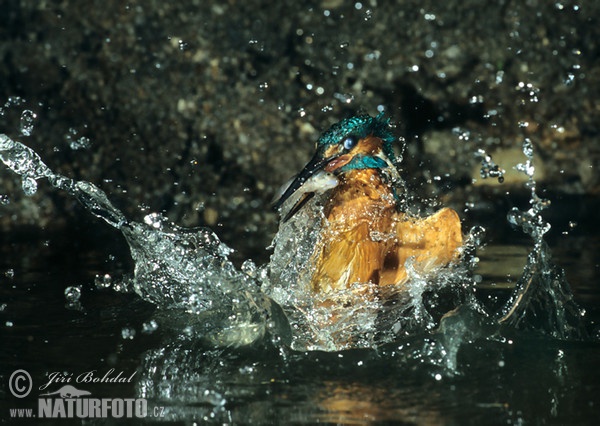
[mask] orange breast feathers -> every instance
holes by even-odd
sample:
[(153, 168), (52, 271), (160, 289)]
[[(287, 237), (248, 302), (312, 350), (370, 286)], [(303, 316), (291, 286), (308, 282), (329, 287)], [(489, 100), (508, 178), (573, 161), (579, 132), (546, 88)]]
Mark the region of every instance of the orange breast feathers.
[(312, 291), (327, 293), (348, 288), (353, 284), (370, 282), (377, 285), (404, 285), (407, 280), (406, 262), (411, 258), (415, 268), (419, 273), (426, 274), (457, 259), (458, 249), (462, 244), (462, 237), (460, 219), (454, 210), (445, 208), (426, 218), (413, 218), (396, 210), (395, 201), (390, 189), (373, 169), (350, 171), (335, 189), (325, 208), (326, 219), (321, 237), (313, 258), (316, 269), (311, 280)]

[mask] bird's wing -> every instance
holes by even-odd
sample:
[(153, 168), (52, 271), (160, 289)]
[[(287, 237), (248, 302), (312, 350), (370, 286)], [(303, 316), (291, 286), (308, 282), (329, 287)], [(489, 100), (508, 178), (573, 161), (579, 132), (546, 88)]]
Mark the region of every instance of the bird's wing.
[(426, 274), (457, 259), (459, 255), (458, 249), (463, 245), (460, 219), (454, 209), (444, 208), (431, 216), (421, 219), (415, 219), (407, 218), (399, 220), (396, 225), (397, 241), (391, 245), (385, 256), (384, 265), (380, 285), (401, 284), (407, 280), (406, 262), (412, 258), (413, 264), (418, 273)]

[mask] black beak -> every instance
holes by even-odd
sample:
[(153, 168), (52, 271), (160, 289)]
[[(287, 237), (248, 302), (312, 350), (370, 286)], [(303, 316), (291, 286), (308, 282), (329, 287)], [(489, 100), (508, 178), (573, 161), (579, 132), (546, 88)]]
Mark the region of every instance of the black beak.
[[(331, 158), (323, 158), (322, 152), (318, 151), (292, 182), (279, 199), (275, 202), (273, 206), (276, 210), (280, 209), (287, 199), (291, 197), (301, 186), (315, 174), (324, 168)], [(290, 218), (308, 201), (314, 196), (314, 192), (304, 194), (290, 210), (283, 219), (284, 222)]]

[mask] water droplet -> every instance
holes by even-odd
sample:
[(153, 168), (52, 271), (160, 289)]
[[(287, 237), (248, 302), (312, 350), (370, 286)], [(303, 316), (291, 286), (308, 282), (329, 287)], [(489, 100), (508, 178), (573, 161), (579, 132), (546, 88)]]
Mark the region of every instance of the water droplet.
[(257, 268), (255, 264), (252, 260), (248, 259), (246, 260), (245, 260), (241, 266), (242, 271), (248, 275), (252, 277), (256, 277)]
[(71, 140), (69, 145), (72, 150), (75, 150), (86, 149), (90, 147), (91, 143), (89, 138), (83, 136), (79, 138)]
[(142, 333), (146, 334), (150, 334), (157, 330), (158, 326), (157, 322), (153, 319), (143, 324), (142, 329)]
[(350, 94), (336, 93), (334, 93), (333, 97), (343, 103), (350, 104), (354, 99), (354, 95)]
[(67, 301), (67, 302), (72, 303), (78, 302), (81, 296), (81, 286), (70, 286), (65, 289), (64, 294)]
[(501, 70), (497, 72), (495, 78), (495, 83), (498, 84), (502, 83), (504, 76), (504, 72), (505, 71)]
[(531, 158), (532, 160), (534, 151), (533, 150), (533, 146), (532, 142), (529, 138), (525, 138), (524, 142), (523, 143), (523, 152), (530, 160)]
[(479, 149), (474, 155), (481, 160), (480, 176), (484, 179), (491, 178), (497, 178), (499, 183), (503, 183), (505, 170), (501, 169), (498, 165), (493, 162), (492, 157), (488, 154), (483, 149)]
[(378, 60), (381, 56), (381, 51), (377, 50), (374, 50), (374, 51), (367, 53), (364, 57), (365, 60), (368, 61), (374, 61)]
[(26, 196), (33, 196), (37, 191), (37, 182), (34, 178), (30, 177), (24, 177), (22, 181), (22, 188)]
[(29, 110), (24, 110), (21, 115), (20, 122), (20, 131), (23, 136), (29, 136), (32, 134), (34, 127), (34, 120), (38, 117), (33, 111)]
[(130, 327), (124, 327), (121, 331), (121, 335), (123, 339), (128, 340), (133, 340), (136, 334), (136, 332), (134, 328)]
[(94, 282), (96, 287), (96, 288), (101, 289), (108, 288), (111, 286), (112, 282), (112, 278), (109, 274), (105, 274), (103, 275), (96, 275)]
[(575, 81), (575, 75), (572, 73), (568, 73), (563, 82), (565, 86), (572, 86)]
[(522, 213), (518, 208), (514, 207), (508, 212), (507, 217), (507, 219), (510, 224), (514, 226), (519, 227), (523, 224), (524, 220)]
[(473, 242), (476, 246), (480, 246), (484, 241), (486, 234), (486, 230), (484, 227), (480, 226), (473, 226), (469, 232), (469, 239), (473, 241)]
[(146, 215), (144, 218), (144, 222), (148, 225), (155, 229), (161, 229), (166, 220), (160, 213), (153, 213)]

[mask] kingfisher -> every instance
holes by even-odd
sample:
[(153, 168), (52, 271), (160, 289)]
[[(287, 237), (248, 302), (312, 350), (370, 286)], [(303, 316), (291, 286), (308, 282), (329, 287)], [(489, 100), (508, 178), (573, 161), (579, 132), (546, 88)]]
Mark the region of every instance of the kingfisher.
[(409, 213), (404, 190), (393, 147), (396, 140), (390, 130), (389, 120), (381, 113), (375, 117), (363, 114), (345, 119), (335, 124), (318, 138), (314, 156), (284, 190), (273, 206), (282, 212), (282, 221), (286, 222), (302, 209), (311, 198), (319, 193), (324, 201), (319, 235), (312, 254), (310, 288), (316, 294), (325, 295), (352, 288), (362, 284), (373, 286), (405, 286), (410, 277), (408, 271), (409, 265), (421, 274), (427, 274), (457, 260), (462, 242), (461, 222), (456, 212), (449, 208), (443, 208), (430, 216), (422, 218)]

